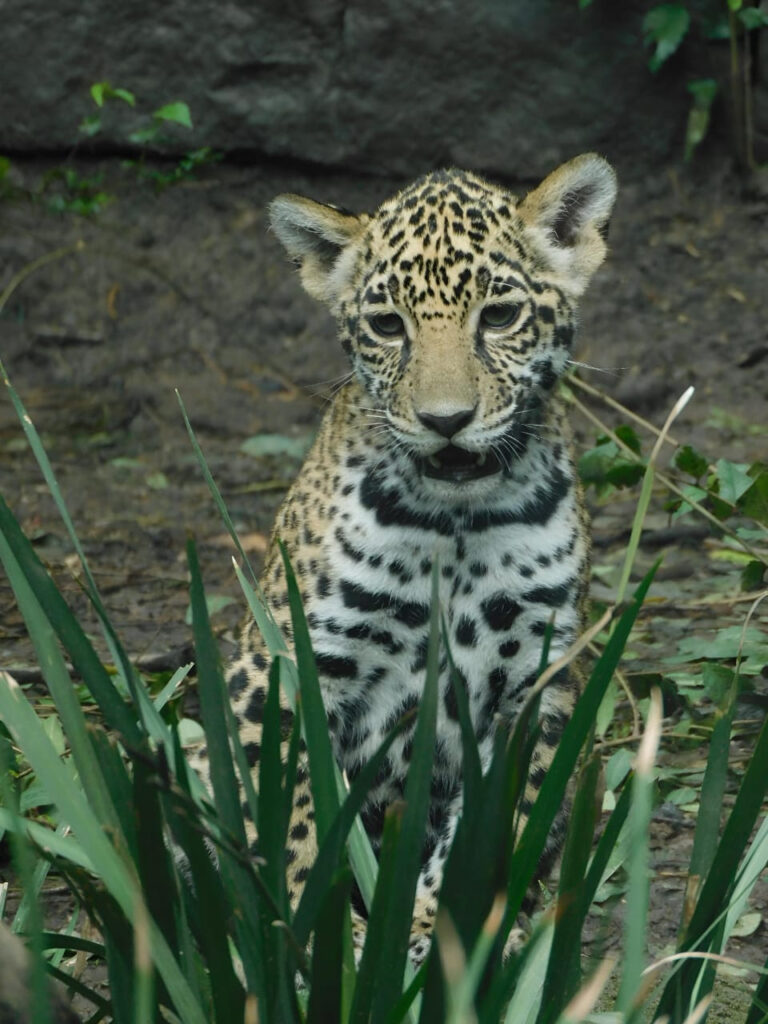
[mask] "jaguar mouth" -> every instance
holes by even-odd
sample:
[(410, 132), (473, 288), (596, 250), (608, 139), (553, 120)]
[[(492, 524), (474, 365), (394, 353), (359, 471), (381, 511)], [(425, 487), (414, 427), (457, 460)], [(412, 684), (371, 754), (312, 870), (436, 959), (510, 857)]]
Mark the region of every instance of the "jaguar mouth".
[(490, 476), (501, 471), (503, 465), (492, 449), (484, 452), (472, 452), (449, 443), (444, 448), (433, 454), (420, 460), (421, 470), (424, 476), (434, 479), (459, 483), (469, 482)]

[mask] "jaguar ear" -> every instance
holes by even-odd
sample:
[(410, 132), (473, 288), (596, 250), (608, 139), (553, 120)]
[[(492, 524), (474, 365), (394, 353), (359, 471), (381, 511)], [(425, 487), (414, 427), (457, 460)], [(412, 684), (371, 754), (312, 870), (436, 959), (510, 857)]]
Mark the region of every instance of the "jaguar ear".
[(528, 194), (518, 208), (534, 242), (554, 271), (563, 277), (563, 286), (577, 295), (584, 291), (592, 275), (604, 260), (607, 249), (605, 241), (609, 219), (617, 193), (616, 175), (607, 161), (595, 154), (584, 154), (564, 164), (546, 178), (535, 190)]
[(299, 266), (303, 285), (310, 295), (333, 306), (346, 277), (351, 270), (351, 260), (354, 254), (354, 241), (360, 236), (368, 219), (365, 214), (359, 217), (297, 195), (286, 194), (277, 197), (270, 205), (269, 214), (272, 227), (290, 256)]

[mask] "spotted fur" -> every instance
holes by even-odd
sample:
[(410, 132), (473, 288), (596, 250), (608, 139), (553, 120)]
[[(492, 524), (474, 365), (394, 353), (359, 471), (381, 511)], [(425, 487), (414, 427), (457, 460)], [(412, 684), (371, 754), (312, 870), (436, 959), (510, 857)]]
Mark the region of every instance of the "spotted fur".
[[(299, 267), (305, 289), (330, 307), (354, 372), (329, 409), (307, 461), (279, 511), (262, 580), (264, 591), (289, 642), (291, 633), (283, 568), (276, 541), (284, 540), (297, 574), (311, 632), (333, 748), (342, 768), (352, 780), (404, 713), (418, 705), (425, 675), (431, 565), (439, 560), (441, 603), (462, 685), (466, 691), (483, 764), (488, 765), (495, 728), (509, 730), (537, 674), (545, 626), (555, 614), (550, 659), (558, 659), (580, 631), (588, 570), (587, 528), (561, 401), (554, 386), (568, 363), (578, 299), (605, 255), (604, 233), (616, 193), (615, 175), (602, 158), (588, 154), (563, 165), (523, 200), (473, 174), (450, 169), (420, 178), (370, 215), (356, 216), (293, 195), (281, 196), (270, 206), (273, 229)], [(456, 702), (443, 659), (430, 813), (411, 942), (416, 960), (424, 956), (436, 908), (444, 861), (461, 809), (461, 747)], [(228, 674), (229, 690), (247, 754), (254, 767), (258, 760), (267, 666), (266, 649), (255, 625), (249, 625)], [(575, 678), (564, 672), (555, 677), (541, 700), (541, 732), (525, 795), (525, 808), (533, 801), (578, 694)], [(317, 850), (306, 764), (300, 764), (287, 852), (290, 893), (295, 902)], [(375, 850), (379, 846), (386, 807), (402, 795), (414, 733), (399, 736), (361, 814)], [(559, 825), (550, 839), (550, 849), (559, 844)], [(207, 777), (204, 750), (197, 764)]]

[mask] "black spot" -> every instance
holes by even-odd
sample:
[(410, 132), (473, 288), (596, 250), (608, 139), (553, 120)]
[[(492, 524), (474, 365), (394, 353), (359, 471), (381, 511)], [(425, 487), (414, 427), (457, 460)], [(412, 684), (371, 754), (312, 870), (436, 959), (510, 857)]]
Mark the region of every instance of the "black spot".
[(495, 631), (507, 630), (511, 627), (522, 610), (520, 605), (501, 590), (480, 604), (483, 615), (490, 628)]
[(327, 597), (329, 594), (331, 589), (330, 578), (326, 573), (318, 575), (316, 584), (317, 596), (321, 598)]
[(386, 610), (390, 608), (391, 602), (391, 596), (386, 593), (377, 593), (368, 591), (358, 584), (342, 579), (341, 588), (343, 601), (346, 607), (353, 608), (366, 612)]
[(292, 839), (300, 840), (306, 838), (309, 830), (307, 824), (304, 822), (298, 822), (290, 828), (289, 834)]
[(298, 796), (294, 802), (294, 807), (300, 808), (305, 806), (310, 803), (311, 797), (309, 793), (303, 792)]
[(463, 646), (472, 647), (476, 645), (477, 639), (475, 622), (467, 616), (462, 616), (459, 620), (456, 630), (456, 641)]
[(258, 762), (260, 754), (260, 743), (253, 741), (245, 744), (243, 749), (247, 762), (252, 769)]
[(262, 723), (264, 706), (266, 699), (266, 694), (263, 687), (259, 687), (254, 690), (252, 694), (245, 712), (245, 716), (249, 722), (256, 723)]
[(477, 578), (484, 577), (488, 571), (487, 565), (477, 562), (473, 562), (469, 567), (469, 571), (471, 575)]
[(315, 656), (318, 670), (325, 675), (335, 678), (354, 678), (357, 674), (358, 668), (357, 661), (353, 658), (320, 652), (316, 652)]
[(252, 656), (252, 662), (254, 666), (257, 670), (262, 671), (266, 669), (267, 665), (267, 661), (265, 657), (262, 653), (258, 652), (254, 652)]
[(454, 676), (449, 680), (443, 697), (446, 713), (451, 720), (458, 721), (459, 716), (458, 709), (458, 703), (456, 695), (456, 685), (461, 686), (464, 692), (468, 697), (468, 687), (466, 678), (462, 672), (457, 670)]
[(371, 629), (370, 624), (363, 622), (361, 622), (349, 627), (345, 630), (345, 634), (348, 638), (355, 639), (366, 639), (370, 635)]
[(395, 619), (412, 628), (415, 628), (424, 624), (428, 621), (430, 612), (429, 605), (416, 602), (407, 602), (397, 601), (393, 607), (393, 614)]
[(429, 638), (428, 634), (424, 634), (421, 638), (418, 643), (414, 660), (410, 667), (410, 671), (415, 673), (420, 671), (426, 667)]
[(546, 605), (547, 607), (556, 608), (562, 607), (572, 592), (574, 587), (575, 581), (572, 577), (561, 584), (554, 586), (541, 586), (526, 592), (524, 595), (525, 600)]
[(335, 531), (335, 537), (339, 544), (344, 554), (353, 561), (358, 562), (362, 562), (365, 557), (364, 553), (352, 545), (345, 536), (340, 526)]
[(246, 670), (241, 668), (230, 676), (228, 682), (229, 693), (232, 698), (236, 697), (244, 690), (248, 683), (248, 676)]
[(369, 691), (377, 686), (387, 675), (387, 669), (382, 666), (377, 666), (368, 673), (364, 681), (366, 691)]
[(310, 870), (308, 866), (304, 865), (296, 870), (293, 877), (293, 881), (296, 883), (300, 883), (306, 880)]
[(503, 667), (496, 667), (488, 674), (488, 684), (493, 695), (498, 698), (507, 682), (508, 677), (506, 671)]
[(516, 639), (508, 639), (499, 646), (499, 655), (505, 658), (509, 658), (515, 656), (518, 652), (520, 648), (520, 641)]

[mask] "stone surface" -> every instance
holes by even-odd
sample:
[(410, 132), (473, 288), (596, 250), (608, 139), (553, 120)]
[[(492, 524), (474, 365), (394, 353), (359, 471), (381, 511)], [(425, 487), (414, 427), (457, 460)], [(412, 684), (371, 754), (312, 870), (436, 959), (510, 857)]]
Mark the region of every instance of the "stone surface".
[[(453, 163), (513, 179), (533, 179), (577, 152), (596, 148), (624, 170), (649, 168), (680, 153), (686, 106), (686, 49), (657, 76), (650, 75), (641, 41), (644, 0), (596, 0), (581, 12), (575, 0), (409, 0), (387, 5), (369, 0), (273, 0), (229, 3), (133, 0), (61, 0), (47, 4), (4, 0), (0, 56), (0, 152), (69, 151), (84, 139), (77, 129), (82, 117), (96, 110), (87, 91), (93, 82), (105, 80), (134, 92), (145, 115), (171, 100), (187, 101), (195, 123), (192, 132), (173, 126), (170, 149), (181, 152), (205, 145), (249, 155), (294, 159), (372, 173), (410, 174), (441, 164)], [(140, 117), (127, 106), (118, 102), (104, 115), (104, 130), (96, 142), (103, 152), (123, 146)]]

